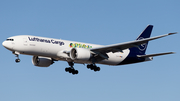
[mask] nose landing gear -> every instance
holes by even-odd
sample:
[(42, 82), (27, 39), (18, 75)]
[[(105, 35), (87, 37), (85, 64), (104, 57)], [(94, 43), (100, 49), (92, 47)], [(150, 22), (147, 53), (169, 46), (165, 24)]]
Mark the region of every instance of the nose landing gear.
[(18, 63), (20, 62), (19, 55), (20, 53), (15, 51), (15, 52), (12, 53), (15, 54), (17, 58), (16, 60), (15, 58), (15, 62)]
[(20, 59), (15, 59), (15, 62), (18, 63), (20, 62)]

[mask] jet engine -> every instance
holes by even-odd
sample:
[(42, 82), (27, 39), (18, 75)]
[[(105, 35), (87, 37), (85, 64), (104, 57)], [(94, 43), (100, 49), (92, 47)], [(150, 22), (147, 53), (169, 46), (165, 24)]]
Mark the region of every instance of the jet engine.
[(32, 61), (33, 65), (40, 67), (49, 67), (52, 63), (53, 65), (53, 60), (51, 58), (38, 56), (33, 56)]
[(70, 52), (70, 58), (73, 60), (89, 60), (92, 54), (91, 55), (90, 50), (82, 48), (72, 48)]

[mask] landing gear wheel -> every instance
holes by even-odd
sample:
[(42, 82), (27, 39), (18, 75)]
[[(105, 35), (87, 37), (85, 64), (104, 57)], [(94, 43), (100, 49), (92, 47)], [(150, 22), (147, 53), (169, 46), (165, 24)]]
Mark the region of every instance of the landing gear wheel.
[(78, 74), (78, 70), (76, 70), (72, 67), (68, 67), (70, 68), (65, 68), (65, 71), (73, 74), (73, 75)]
[(72, 69), (72, 72), (71, 72), (74, 76), (74, 74), (78, 74), (78, 70)]
[(100, 71), (100, 67), (98, 67), (94, 64), (89, 64), (91, 65), (87, 65), (87, 68), (95, 71), (96, 73), (96, 71)]
[(75, 74), (78, 74), (79, 73), (78, 70), (75, 70)]
[(75, 70), (71, 73), (74, 75), (74, 74), (78, 74), (78, 72), (79, 71)]
[(96, 67), (94, 70), (96, 73), (96, 71), (100, 71), (100, 67)]
[(68, 72), (69, 70), (69, 68), (65, 68), (65, 71)]
[(20, 62), (20, 59), (16, 59), (15, 62), (18, 63)]
[(86, 66), (88, 67), (87, 68), (92, 70), (92, 65), (91, 64)]
[(97, 67), (97, 71), (100, 71), (100, 67)]

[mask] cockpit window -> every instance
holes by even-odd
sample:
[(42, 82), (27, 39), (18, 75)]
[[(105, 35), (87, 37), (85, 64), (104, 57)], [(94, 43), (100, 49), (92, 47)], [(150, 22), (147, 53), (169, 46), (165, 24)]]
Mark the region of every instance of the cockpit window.
[(6, 41), (14, 41), (14, 39), (6, 39)]

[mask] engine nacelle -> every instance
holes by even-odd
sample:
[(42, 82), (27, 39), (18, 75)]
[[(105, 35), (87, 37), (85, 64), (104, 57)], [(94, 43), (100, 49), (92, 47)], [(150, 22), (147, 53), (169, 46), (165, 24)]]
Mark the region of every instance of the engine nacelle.
[(92, 57), (91, 56), (90, 50), (82, 48), (72, 48), (70, 52), (70, 58), (73, 60), (88, 60)]
[(33, 56), (32, 61), (33, 65), (40, 67), (49, 67), (52, 63), (53, 65), (53, 60), (51, 58), (38, 56)]

